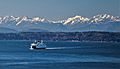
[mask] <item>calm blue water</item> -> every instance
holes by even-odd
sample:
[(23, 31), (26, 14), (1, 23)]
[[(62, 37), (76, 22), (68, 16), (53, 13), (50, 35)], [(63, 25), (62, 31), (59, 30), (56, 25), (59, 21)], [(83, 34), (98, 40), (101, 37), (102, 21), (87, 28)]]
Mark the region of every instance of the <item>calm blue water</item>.
[(0, 41), (0, 69), (120, 69), (120, 43), (108, 43), (90, 42), (44, 42), (46, 43), (48, 48), (45, 50), (31, 50), (29, 49), (31, 41)]

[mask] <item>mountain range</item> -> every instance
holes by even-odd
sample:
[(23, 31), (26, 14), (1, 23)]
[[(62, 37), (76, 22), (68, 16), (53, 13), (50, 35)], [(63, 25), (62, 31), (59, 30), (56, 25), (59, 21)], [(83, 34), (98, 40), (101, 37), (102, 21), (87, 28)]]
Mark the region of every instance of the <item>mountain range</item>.
[(115, 32), (120, 32), (120, 16), (114, 16), (106, 14), (100, 14), (89, 18), (77, 15), (64, 20), (58, 21), (46, 20), (48, 19), (37, 17), (31, 17), (31, 18), (27, 16), (22, 16), (18, 17), (14, 16), (1, 16), (0, 19), (0, 33), (10, 33), (25, 32), (76, 32), (91, 31), (100, 31)]

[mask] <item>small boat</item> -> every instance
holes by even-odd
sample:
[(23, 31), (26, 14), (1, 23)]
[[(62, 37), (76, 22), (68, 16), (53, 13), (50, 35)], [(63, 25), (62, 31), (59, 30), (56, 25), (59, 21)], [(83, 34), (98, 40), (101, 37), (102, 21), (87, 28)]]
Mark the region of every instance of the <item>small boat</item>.
[(46, 49), (46, 45), (42, 42), (44, 41), (42, 39), (41, 42), (35, 40), (35, 42), (31, 44), (30, 50), (31, 49)]

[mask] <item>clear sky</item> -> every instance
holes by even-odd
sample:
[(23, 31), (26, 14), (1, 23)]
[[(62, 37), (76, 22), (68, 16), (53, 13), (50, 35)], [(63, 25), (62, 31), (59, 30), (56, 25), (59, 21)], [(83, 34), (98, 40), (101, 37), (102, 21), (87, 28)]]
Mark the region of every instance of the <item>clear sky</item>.
[(120, 16), (120, 0), (0, 0), (0, 16), (12, 15), (15, 16), (28, 16), (32, 17), (34, 16), (38, 16), (49, 19), (54, 20), (61, 20), (71, 16), (77, 15), (81, 15), (86, 17), (90, 17), (97, 14), (105, 14), (103, 13), (111, 14), (115, 16)]

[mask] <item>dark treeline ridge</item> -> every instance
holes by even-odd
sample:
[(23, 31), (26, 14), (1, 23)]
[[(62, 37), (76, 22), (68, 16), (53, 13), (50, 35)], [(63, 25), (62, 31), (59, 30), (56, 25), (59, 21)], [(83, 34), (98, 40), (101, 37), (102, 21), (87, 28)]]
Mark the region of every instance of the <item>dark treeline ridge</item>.
[(120, 42), (120, 32), (100, 32), (93, 31), (89, 32), (28, 32), (14, 33), (0, 33), (0, 40), (39, 40), (54, 41), (100, 41), (113, 42), (111, 41), (116, 42)]

